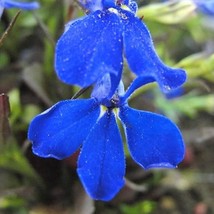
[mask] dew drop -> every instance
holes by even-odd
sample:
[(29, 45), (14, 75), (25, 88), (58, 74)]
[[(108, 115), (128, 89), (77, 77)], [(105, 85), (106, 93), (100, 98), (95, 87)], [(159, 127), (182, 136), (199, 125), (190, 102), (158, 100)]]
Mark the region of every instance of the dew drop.
[(120, 14), (120, 15), (122, 19), (127, 19), (127, 16), (123, 13)]

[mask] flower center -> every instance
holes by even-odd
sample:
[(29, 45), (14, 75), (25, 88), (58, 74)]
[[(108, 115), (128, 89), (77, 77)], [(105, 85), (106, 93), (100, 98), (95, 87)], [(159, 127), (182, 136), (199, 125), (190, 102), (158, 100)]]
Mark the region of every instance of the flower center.
[(120, 99), (118, 95), (114, 95), (111, 99), (110, 102), (111, 106), (107, 108), (118, 108), (120, 104)]

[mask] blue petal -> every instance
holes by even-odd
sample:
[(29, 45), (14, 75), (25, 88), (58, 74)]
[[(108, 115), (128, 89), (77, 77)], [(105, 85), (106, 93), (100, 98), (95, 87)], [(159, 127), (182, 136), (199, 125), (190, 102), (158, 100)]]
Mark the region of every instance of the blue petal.
[(115, 8), (116, 6), (116, 1), (114, 0), (104, 0), (102, 1), (103, 3), (104, 8)]
[(91, 197), (98, 200), (102, 200), (106, 201), (112, 199), (115, 195), (122, 187), (125, 184), (123, 179), (125, 172), (125, 164), (122, 141), (116, 122), (115, 117), (112, 112), (106, 112), (100, 119), (96, 125), (94, 126), (83, 145), (82, 151), (81, 151), (78, 163), (78, 173), (81, 180), (86, 190)]
[(4, 7), (7, 8), (18, 8), (26, 10), (31, 10), (38, 9), (40, 7), (39, 3), (35, 1), (33, 2), (21, 2), (10, 0), (4, 0)]
[(98, 117), (100, 113), (100, 108), (97, 103), (94, 99), (87, 99), (85, 100), (68, 100), (60, 102), (55, 105), (46, 111), (39, 115), (34, 118), (30, 125), (28, 133), (28, 138), (32, 143), (33, 152), (37, 155), (43, 157), (52, 157), (58, 159), (62, 159), (68, 157), (78, 149), (82, 143), (82, 142), (87, 136), (91, 127), (95, 124)]
[(122, 58), (122, 33), (120, 20), (117, 15), (106, 10), (107, 11), (97, 11), (85, 17), (84, 19), (71, 23), (70, 28), (62, 35), (57, 44), (55, 61), (56, 71), (59, 78), (66, 83), (71, 84), (76, 84), (82, 87), (88, 86), (92, 84), (107, 73), (114, 75), (120, 78), (122, 70), (123, 59)]
[(140, 87), (147, 84), (151, 83), (155, 81), (153, 77), (145, 76), (139, 76), (141, 77), (137, 77), (131, 84), (123, 96), (121, 96), (121, 104), (124, 103), (125, 103), (125, 102), (132, 94), (132, 93)]
[(107, 74), (105, 74), (101, 79), (97, 81), (92, 92), (91, 97), (95, 97), (97, 99), (101, 102), (105, 99), (108, 100), (115, 94), (115, 92), (119, 85), (121, 77), (118, 77), (114, 75), (110, 75), (109, 73)]
[(174, 69), (167, 66), (163, 63), (157, 55), (155, 51), (151, 36), (147, 28), (143, 22), (138, 18), (128, 11), (123, 11), (124, 15), (122, 17), (124, 28), (123, 39), (124, 37), (124, 45), (125, 55), (127, 59), (129, 66), (133, 72), (139, 76), (144, 76), (153, 77), (159, 84), (162, 91), (166, 92), (171, 89), (174, 89), (182, 85), (186, 81), (186, 76), (185, 72), (181, 69)]
[(179, 130), (174, 123), (165, 117), (160, 115), (148, 112), (135, 110), (126, 106), (121, 108), (120, 111), (119, 116), (124, 126), (126, 134), (128, 146), (132, 157), (136, 162), (146, 169), (156, 167), (164, 167), (169, 168), (176, 167), (182, 160), (184, 156), (184, 146), (181, 134)]

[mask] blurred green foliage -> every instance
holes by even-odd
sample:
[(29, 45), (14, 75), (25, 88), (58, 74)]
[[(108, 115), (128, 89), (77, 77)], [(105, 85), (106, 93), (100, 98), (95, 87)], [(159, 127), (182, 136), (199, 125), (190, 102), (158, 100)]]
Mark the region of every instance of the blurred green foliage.
[[(41, 7), (38, 11), (28, 12), (23, 10), (0, 48), (0, 93), (5, 93), (9, 96), (10, 104), (10, 127), (11, 131), (6, 137), (0, 136), (0, 213), (28, 213), (32, 201), (40, 203), (38, 196), (46, 190), (46, 194), (50, 191), (44, 182), (39, 169), (35, 169), (29, 142), (26, 141), (28, 124), (34, 116), (59, 100), (71, 98), (79, 89), (78, 87), (67, 86), (57, 80), (54, 70), (54, 47), (57, 39), (64, 30), (64, 24), (71, 19), (77, 18), (84, 13), (73, 0), (64, 3), (60, 0), (40, 0)], [(187, 71), (188, 80), (184, 87), (184, 95), (173, 99), (166, 99), (157, 89), (156, 84), (152, 84), (138, 90), (131, 98), (131, 103), (153, 111), (161, 112), (177, 122), (184, 118), (194, 119), (202, 112), (214, 115), (214, 96), (213, 92), (214, 74), (214, 39), (213, 28), (206, 24), (214, 19), (196, 12), (195, 7), (191, 1), (176, 1), (165, 3), (154, 1), (139, 8), (138, 14), (148, 26), (153, 37), (155, 46), (162, 60), (170, 66), (181, 67)], [(131, 204), (123, 204), (119, 206), (119, 212), (126, 214), (150, 214), (155, 210), (157, 202), (146, 200)], [(5, 12), (0, 22), (0, 36), (2, 35), (17, 12), (16, 8)], [(124, 82), (128, 83), (134, 79), (133, 75), (125, 71)], [(65, 191), (67, 182), (72, 182), (66, 178), (59, 178)], [(0, 111), (0, 123), (7, 123), (4, 112)], [(142, 103), (135, 103), (135, 97), (142, 97)], [(5, 132), (1, 126), (0, 134)], [(33, 189), (30, 198), (28, 193)], [(82, 96), (88, 96), (88, 92)], [(144, 106), (145, 102), (150, 105)]]
[(121, 208), (120, 208), (123, 214), (152, 214), (155, 209), (155, 202), (150, 201), (146, 200), (145, 201), (137, 203), (138, 204), (132, 205), (121, 205)]

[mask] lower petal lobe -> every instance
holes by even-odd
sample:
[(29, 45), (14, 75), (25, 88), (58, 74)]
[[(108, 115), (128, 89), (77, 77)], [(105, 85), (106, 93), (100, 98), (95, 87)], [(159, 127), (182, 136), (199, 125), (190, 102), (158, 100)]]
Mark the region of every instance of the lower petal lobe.
[(71, 84), (76, 84), (82, 87), (88, 86), (92, 84), (107, 73), (120, 77), (121, 77), (123, 61), (122, 54), (122, 29), (119, 17), (115, 14), (106, 10), (104, 11), (97, 11), (88, 15), (84, 18), (76, 21), (71, 24), (58, 41), (56, 48), (55, 63), (56, 71), (59, 78), (66, 83)]
[(39, 156), (44, 157), (52, 157), (58, 159), (62, 159), (68, 157), (78, 149), (87, 136), (91, 127), (95, 124), (98, 117), (100, 113), (100, 108), (97, 103), (94, 99), (88, 99), (84, 100), (68, 100), (60, 102), (55, 105), (46, 111), (35, 117), (31, 123), (29, 129), (28, 134), (28, 138), (32, 143), (32, 148), (34, 153)]
[(174, 69), (167, 66), (162, 62), (156, 53), (154, 47), (151, 36), (147, 28), (143, 22), (139, 18), (135, 17), (132, 13), (124, 11), (124, 17), (126, 18), (121, 18), (123, 22), (124, 30), (123, 28), (124, 49), (126, 58), (130, 68), (136, 75), (140, 76), (144, 76), (153, 77), (158, 83), (162, 91), (166, 93), (170, 90), (178, 87), (182, 85), (186, 80), (186, 76), (185, 72), (181, 69)]
[(121, 188), (125, 184), (123, 179), (125, 172), (125, 163), (123, 150), (123, 146), (121, 138), (116, 122), (114, 114), (111, 112), (106, 112), (99, 120), (90, 132), (86, 140), (83, 144), (78, 163), (78, 174), (86, 190), (91, 197), (98, 200), (102, 200), (106, 201), (112, 199), (115, 195)]
[(123, 106), (125, 107), (121, 107), (119, 115), (124, 127), (127, 139), (128, 146), (132, 157), (137, 163), (146, 169), (155, 167), (172, 168), (177, 166), (177, 164), (181, 162), (184, 156), (184, 146), (181, 134), (179, 130), (174, 123), (165, 117), (160, 115), (148, 112), (135, 110), (127, 106)]

